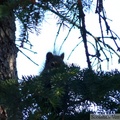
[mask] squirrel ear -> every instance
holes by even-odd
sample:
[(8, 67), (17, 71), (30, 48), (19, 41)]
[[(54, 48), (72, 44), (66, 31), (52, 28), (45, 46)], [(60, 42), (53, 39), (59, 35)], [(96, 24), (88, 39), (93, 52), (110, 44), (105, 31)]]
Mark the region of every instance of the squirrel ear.
[(64, 58), (64, 53), (62, 53), (61, 55), (62, 61)]
[(50, 52), (48, 52), (46, 56), (46, 60), (51, 60), (49, 59), (53, 58), (53, 54)]

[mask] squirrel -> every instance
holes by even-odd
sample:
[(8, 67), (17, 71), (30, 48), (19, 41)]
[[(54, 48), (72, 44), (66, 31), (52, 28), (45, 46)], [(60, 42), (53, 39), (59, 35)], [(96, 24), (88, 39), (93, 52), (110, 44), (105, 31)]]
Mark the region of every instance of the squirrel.
[(50, 52), (49, 51), (46, 55), (46, 57), (45, 66), (43, 71), (50, 70), (54, 68), (58, 68), (62, 66), (63, 64), (64, 66), (64, 60), (63, 62), (64, 57), (64, 53), (62, 53), (59, 57), (58, 55), (54, 55)]
[(45, 79), (44, 78), (44, 83), (46, 88), (51, 88), (50, 80), (51, 78), (54, 74), (54, 72), (53, 71), (57, 69), (58, 68), (59, 68), (65, 65), (63, 60), (64, 58), (64, 53), (63, 53), (59, 56), (60, 55), (55, 55), (50, 52), (49, 51), (46, 55), (46, 59), (44, 68), (42, 72), (42, 76), (43, 75)]

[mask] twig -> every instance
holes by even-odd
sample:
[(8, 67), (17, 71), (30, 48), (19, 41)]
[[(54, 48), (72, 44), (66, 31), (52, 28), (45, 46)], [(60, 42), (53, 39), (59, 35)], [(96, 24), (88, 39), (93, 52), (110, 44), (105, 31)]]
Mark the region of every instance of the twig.
[(73, 51), (78, 47), (81, 42), (83, 42), (83, 40), (81, 40), (72, 50), (67, 59), (67, 61), (70, 57)]
[[(23, 47), (21, 48), (29, 51), (35, 54), (37, 54), (37, 52), (35, 52), (27, 48)], [(16, 44), (16, 46), (20, 47), (20, 46)]]
[(60, 30), (62, 26), (63, 21), (64, 22), (63, 20), (59, 27), (54, 41), (54, 50), (55, 52), (55, 47), (58, 36), (60, 32)]
[(62, 47), (69, 35), (71, 31), (74, 26), (73, 24), (72, 26), (69, 30), (67, 34), (60, 47), (59, 52), (61, 51)]
[(36, 63), (29, 57), (23, 52), (19, 49), (20, 52), (32, 62), (36, 65), (38, 66), (40, 66)]

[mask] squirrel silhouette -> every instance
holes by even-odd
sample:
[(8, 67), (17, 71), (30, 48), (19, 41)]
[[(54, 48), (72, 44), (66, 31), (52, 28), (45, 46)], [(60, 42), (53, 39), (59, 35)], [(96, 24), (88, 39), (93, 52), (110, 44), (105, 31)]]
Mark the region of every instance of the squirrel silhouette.
[(54, 68), (58, 68), (62, 66), (63, 64), (64, 66), (64, 60), (63, 62), (64, 57), (64, 53), (62, 53), (59, 57), (58, 55), (54, 55), (50, 52), (49, 51), (46, 55), (46, 57), (45, 66), (43, 71), (50, 70)]
[(50, 84), (51, 78), (54, 74), (55, 73), (54, 69), (55, 71), (58, 67), (58, 69), (63, 66), (64, 66), (64, 60), (63, 62), (64, 57), (64, 53), (63, 53), (60, 55), (54, 55), (50, 52), (49, 51), (46, 55), (46, 59), (44, 68), (42, 72), (42, 74), (44, 77), (44, 82), (45, 88), (51, 88), (51, 82)]

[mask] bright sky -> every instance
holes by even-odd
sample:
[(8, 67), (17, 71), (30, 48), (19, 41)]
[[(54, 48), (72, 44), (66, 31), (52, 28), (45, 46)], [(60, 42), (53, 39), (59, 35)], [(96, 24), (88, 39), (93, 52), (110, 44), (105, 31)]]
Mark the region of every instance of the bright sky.
[[(22, 54), (19, 51), (18, 55), (17, 62), (18, 75), (20, 79), (21, 77), (21, 75), (34, 75), (39, 74), (39, 73), (42, 69), (44, 66), (45, 57), (47, 52), (49, 51), (53, 52), (54, 42), (56, 35), (56, 33), (58, 29), (56, 25), (56, 21), (54, 17), (55, 16), (49, 15), (46, 20), (48, 22), (43, 22), (39, 36), (37, 36), (34, 34), (30, 34), (30, 40), (33, 45), (33, 49), (31, 49), (39, 54), (34, 54), (25, 50), (23, 52), (29, 56), (32, 60), (38, 64), (40, 65), (38, 67), (29, 60)], [(86, 58), (85, 54), (84, 53), (84, 49), (83, 44), (79, 45), (72, 54), (68, 61), (67, 59), (68, 57), (71, 52), (76, 45), (77, 44), (80, 42), (79, 35), (80, 37), (79, 30), (77, 29), (73, 29), (67, 40), (63, 46), (61, 51), (60, 52), (60, 53), (64, 52), (65, 54), (65, 62), (70, 63), (74, 63), (80, 65), (81, 68), (83, 68), (87, 67)], [(120, 32), (119, 34), (120, 28), (120, 14), (117, 14), (120, 10), (119, 4), (120, 6), (120, 1), (118, 0), (110, 0), (112, 1), (106, 0), (105, 2), (105, 6), (108, 18), (114, 20), (111, 22), (109, 22), (110, 25), (113, 30), (120, 36)], [(87, 30), (89, 31), (96, 36), (100, 36), (100, 32), (98, 22), (98, 16), (96, 15), (94, 15), (94, 10), (92, 15), (92, 13), (86, 15), (86, 22)], [(61, 28), (61, 32), (57, 40), (56, 46), (56, 50), (60, 51), (59, 50), (60, 46), (62, 42), (65, 38), (67, 34), (68, 29), (66, 28), (62, 29)], [(109, 64), (109, 70), (117, 68), (118, 69), (120, 68), (120, 64), (118, 64), (118, 58), (114, 56), (112, 60)], [(107, 63), (105, 62), (103, 63), (104, 69), (104, 70), (108, 70)], [(19, 26), (16, 33), (17, 33), (18, 36), (19, 30)], [(112, 44), (113, 46), (113, 43), (109, 43)], [(93, 50), (91, 49), (90, 49), (91, 51)]]

